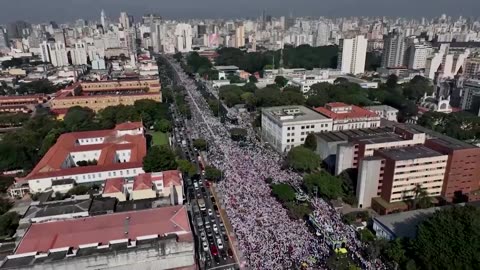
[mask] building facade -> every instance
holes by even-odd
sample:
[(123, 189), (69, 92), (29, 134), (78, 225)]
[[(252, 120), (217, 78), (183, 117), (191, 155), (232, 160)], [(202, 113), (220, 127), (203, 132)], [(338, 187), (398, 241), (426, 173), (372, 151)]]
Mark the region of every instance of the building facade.
[(331, 131), (332, 127), (332, 120), (318, 113), (303, 106), (279, 106), (281, 107), (262, 108), (262, 139), (268, 142), (279, 152), (287, 152), (292, 148), (303, 144), (307, 135), (311, 133)]
[(380, 117), (375, 113), (366, 109), (353, 105), (349, 105), (344, 103), (338, 102), (328, 103), (323, 107), (318, 107), (314, 109), (314, 110), (328, 118), (332, 119), (333, 123), (332, 131), (353, 129), (370, 128), (380, 127)]
[(365, 70), (366, 53), (367, 49), (368, 41), (363, 35), (359, 35), (354, 38), (346, 39), (341, 39), (340, 41), (338, 63), (338, 68), (345, 74), (363, 74)]

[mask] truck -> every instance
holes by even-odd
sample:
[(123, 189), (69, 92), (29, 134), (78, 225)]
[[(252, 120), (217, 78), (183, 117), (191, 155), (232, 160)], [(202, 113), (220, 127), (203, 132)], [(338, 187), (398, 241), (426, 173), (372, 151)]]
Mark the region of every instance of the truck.
[(206, 209), (206, 207), (204, 199), (199, 199), (197, 200), (198, 204), (198, 205), (201, 211), (205, 211)]

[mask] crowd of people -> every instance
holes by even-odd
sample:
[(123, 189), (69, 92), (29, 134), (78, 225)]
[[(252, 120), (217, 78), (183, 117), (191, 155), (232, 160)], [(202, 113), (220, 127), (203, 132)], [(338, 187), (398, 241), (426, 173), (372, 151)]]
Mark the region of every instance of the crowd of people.
[[(295, 186), (299, 186), (302, 180), (301, 176), (289, 170), (282, 170), (281, 165), (284, 158), (270, 148), (260, 143), (256, 142), (255, 133), (248, 114), (237, 113), (232, 110), (228, 110), (228, 116), (237, 119), (238, 124), (222, 123), (218, 118), (214, 117), (201, 93), (197, 88), (196, 82), (187, 76), (176, 63), (172, 63), (178, 74), (181, 83), (186, 89), (188, 101), (192, 108), (191, 132), (193, 137), (201, 137), (207, 140), (209, 147), (207, 159), (209, 164), (223, 171), (223, 181), (219, 182), (217, 186), (222, 196), (230, 222), (234, 230), (242, 257), (245, 261), (247, 267), (253, 269), (326, 269), (326, 262), (332, 250), (325, 239), (309, 232), (306, 221), (290, 219), (285, 208), (271, 195), (271, 189), (265, 180), (269, 178), (276, 182), (288, 183)], [(312, 200), (312, 205), (315, 209), (314, 214), (322, 224), (326, 224), (333, 235), (347, 239), (348, 247), (353, 258), (360, 262), (363, 269), (381, 269), (362, 257), (360, 250), (362, 246), (355, 236), (355, 230), (341, 221), (340, 216), (329, 204), (318, 198)], [(235, 127), (247, 129), (247, 145), (241, 145), (230, 138), (229, 129)]]

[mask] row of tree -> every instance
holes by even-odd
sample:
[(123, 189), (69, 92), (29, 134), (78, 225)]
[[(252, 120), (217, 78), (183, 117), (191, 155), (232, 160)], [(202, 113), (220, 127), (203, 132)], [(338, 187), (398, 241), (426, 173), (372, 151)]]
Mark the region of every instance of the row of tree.
[[(319, 68), (336, 68), (338, 55), (338, 47), (334, 46), (312, 47), (308, 45), (301, 45), (297, 47), (287, 46), (286, 45), (283, 51), (283, 67), (288, 68), (304, 68), (308, 69)], [(278, 68), (280, 65), (280, 60), (282, 54), (280, 50), (275, 51), (255, 52), (248, 52), (235, 48), (222, 48), (217, 51), (218, 55), (215, 60), (216, 65), (233, 65), (237, 66), (241, 69), (251, 73), (259, 72), (263, 72), (264, 69), (273, 68)]]
[(295, 190), (289, 184), (281, 183), (276, 184), (270, 184), (272, 194), (287, 210), (288, 216), (293, 219), (302, 219), (309, 215), (312, 211), (311, 206), (307, 203), (298, 202), (295, 200), (296, 196)]
[(480, 139), (480, 117), (470, 113), (462, 111), (463, 112), (455, 112), (448, 114), (436, 112), (426, 112), (418, 119), (417, 123), (420, 125), (451, 137), (456, 138), (460, 140), (471, 140), (475, 141)]

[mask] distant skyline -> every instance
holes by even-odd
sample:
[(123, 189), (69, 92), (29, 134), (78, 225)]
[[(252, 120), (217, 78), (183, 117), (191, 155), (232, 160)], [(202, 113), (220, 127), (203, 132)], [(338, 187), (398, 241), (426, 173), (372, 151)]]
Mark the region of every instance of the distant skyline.
[(17, 20), (22, 20), (34, 23), (53, 21), (61, 23), (77, 20), (75, 19), (99, 20), (100, 12), (103, 8), (109, 18), (117, 20), (120, 12), (125, 11), (137, 18), (147, 13), (157, 13), (163, 17), (171, 19), (206, 18), (236, 18), (247, 17), (254, 18), (260, 16), (263, 9), (268, 14), (274, 16), (287, 16), (290, 12), (295, 16), (324, 16), (333, 17), (366, 16), (411, 17), (417, 18), (438, 16), (444, 13), (451, 16), (479, 17), (480, 0), (245, 0), (241, 1), (229, 0), (1, 0), (0, 5), (0, 23), (4, 24)]

